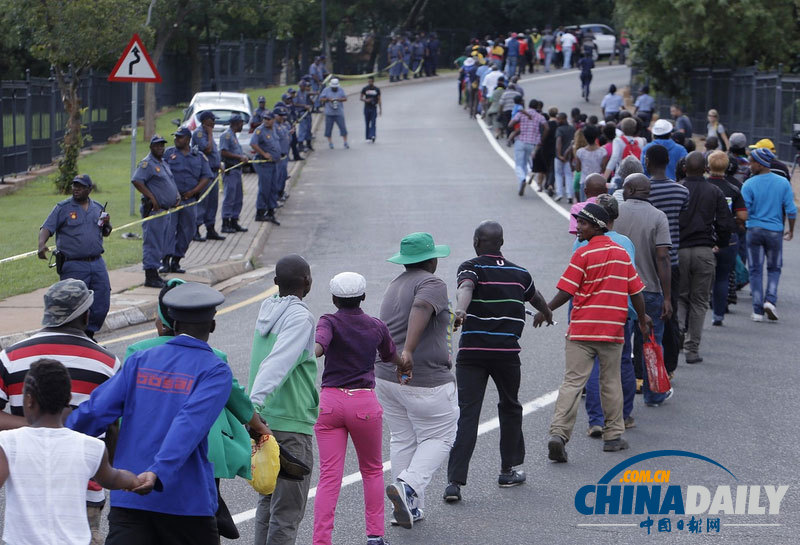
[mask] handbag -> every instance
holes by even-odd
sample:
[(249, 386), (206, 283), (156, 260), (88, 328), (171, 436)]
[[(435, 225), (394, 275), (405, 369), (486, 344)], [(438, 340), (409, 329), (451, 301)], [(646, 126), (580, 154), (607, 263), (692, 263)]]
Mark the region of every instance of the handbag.
[(648, 379), (648, 385), (650, 390), (655, 393), (666, 393), (671, 387), (668, 375), (664, 363), (662, 347), (656, 341), (653, 333), (651, 332), (649, 339), (645, 340), (643, 347), (643, 357)]

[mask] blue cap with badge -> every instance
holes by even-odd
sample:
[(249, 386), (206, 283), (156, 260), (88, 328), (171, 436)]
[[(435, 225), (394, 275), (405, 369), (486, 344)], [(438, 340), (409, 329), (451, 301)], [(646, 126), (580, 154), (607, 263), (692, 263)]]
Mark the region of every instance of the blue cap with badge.
[(210, 111), (202, 111), (198, 116), (198, 118), (201, 123), (208, 119), (211, 119), (216, 120), (216, 116)]
[(181, 127), (173, 133), (173, 136), (184, 137), (184, 136), (189, 137), (191, 137), (191, 131), (186, 127)]
[(73, 177), (72, 183), (77, 183), (83, 185), (87, 187), (93, 187), (93, 182), (88, 174), (81, 174)]
[(150, 145), (152, 145), (160, 143), (164, 143), (168, 142), (164, 138), (157, 134), (154, 134), (151, 139), (150, 141)]
[(229, 122), (230, 123), (231, 123), (243, 121), (243, 119), (241, 115), (239, 114), (234, 114), (230, 117)]

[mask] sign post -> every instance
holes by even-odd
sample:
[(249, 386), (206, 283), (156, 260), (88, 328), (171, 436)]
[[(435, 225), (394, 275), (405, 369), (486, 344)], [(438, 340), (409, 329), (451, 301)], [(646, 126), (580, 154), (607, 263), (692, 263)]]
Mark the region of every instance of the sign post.
[[(138, 35), (134, 34), (108, 78), (108, 81), (132, 83), (131, 113), (131, 163), (130, 176), (132, 180), (136, 167), (136, 147), (138, 116), (138, 82), (162, 83), (162, 79)], [(130, 190), (130, 215), (135, 215), (135, 190), (132, 184)]]

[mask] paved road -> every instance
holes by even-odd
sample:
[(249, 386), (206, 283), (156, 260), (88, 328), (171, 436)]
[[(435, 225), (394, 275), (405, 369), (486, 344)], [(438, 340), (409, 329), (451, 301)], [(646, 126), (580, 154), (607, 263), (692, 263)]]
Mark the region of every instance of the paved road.
[[(563, 341), (567, 319), (563, 309), (556, 312), (557, 326), (542, 330), (527, 329), (522, 341), (523, 378), (520, 397), (528, 412), (525, 420), (528, 484), (512, 489), (499, 489), (495, 395), (493, 385), (487, 394), (482, 420), (488, 423), (480, 436), (462, 503), (448, 506), (438, 499), (446, 483), (444, 470), (435, 476), (428, 492), (427, 519), (410, 531), (392, 527), (386, 532), (393, 545), (520, 544), (536, 542), (563, 543), (638, 543), (647, 533), (637, 525), (645, 516), (581, 516), (574, 508), (574, 496), (581, 486), (594, 483), (614, 465), (636, 454), (659, 449), (678, 449), (704, 454), (728, 468), (739, 480), (702, 461), (673, 457), (637, 464), (636, 469), (670, 469), (672, 484), (716, 486), (721, 485), (790, 485), (779, 516), (723, 516), (721, 534), (726, 543), (794, 543), (800, 523), (797, 435), (798, 396), (787, 386), (800, 381), (792, 332), (798, 319), (800, 250), (797, 241), (787, 244), (778, 324), (751, 324), (746, 292), (722, 329), (707, 327), (703, 341), (704, 364), (679, 367), (675, 380), (675, 398), (660, 408), (646, 408), (638, 395), (634, 415), (639, 426), (627, 433), (631, 451), (602, 454), (600, 441), (585, 437), (586, 417), (582, 410), (569, 449), (570, 463), (558, 466), (547, 461), (545, 444), (554, 395), (563, 374)], [(333, 311), (326, 283), (334, 274), (346, 270), (360, 271), (369, 280), (365, 311), (376, 315), (384, 287), (402, 269), (385, 261), (404, 234), (424, 229), (452, 248), (452, 257), (440, 260), (439, 271), (454, 295), (456, 268), (461, 261), (472, 256), (471, 233), (481, 219), (497, 219), (505, 226), (505, 255), (528, 268), (548, 300), (570, 256), (571, 240), (565, 219), (532, 192), (518, 198), (513, 171), (489, 144), (481, 129), (456, 104), (455, 80), (444, 80), (386, 89), (376, 144), (365, 143), (359, 104), (352, 100), (345, 104), (352, 149), (327, 149), (318, 135), (316, 152), (306, 166), (261, 259), (267, 267), (285, 253), (298, 252), (310, 261), (315, 282), (307, 301), (316, 315)], [(237, 378), (246, 383), (253, 326), (258, 304), (253, 302), (221, 317), (211, 344), (227, 352)], [(588, 106), (580, 100), (577, 72), (525, 81), (526, 98), (538, 98), (563, 110)], [(343, 488), (338, 507), (334, 544), (356, 544), (365, 542), (361, 484), (357, 481)], [(225, 482), (223, 492), (232, 513), (239, 513), (242, 543), (251, 543), (256, 495), (243, 480)], [(591, 113), (598, 114), (602, 89), (628, 81), (628, 69), (618, 67), (597, 69)], [(271, 279), (240, 289), (229, 296), (227, 305), (254, 299), (271, 286)], [(297, 543), (311, 543), (313, 503), (311, 499)], [(655, 535), (653, 539), (674, 541), (678, 517), (673, 517), (673, 533)], [(358, 471), (351, 449), (344, 474)], [(772, 523), (780, 526), (732, 527), (729, 523)], [(110, 340), (112, 349), (122, 355), (125, 343)], [(630, 526), (584, 526), (580, 524), (625, 524)], [(144, 328), (115, 333), (115, 338)], [(388, 460), (388, 440), (384, 438), (384, 454)]]

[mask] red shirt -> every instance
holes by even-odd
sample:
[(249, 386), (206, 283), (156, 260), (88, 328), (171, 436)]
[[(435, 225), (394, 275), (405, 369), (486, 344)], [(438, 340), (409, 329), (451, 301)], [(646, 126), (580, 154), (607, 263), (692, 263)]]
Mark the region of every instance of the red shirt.
[(628, 312), (628, 296), (636, 294), (644, 290), (644, 284), (640, 279), (626, 251), (606, 236), (594, 236), (586, 246), (580, 248), (574, 253), (566, 270), (557, 284), (557, 288), (566, 292), (573, 296), (573, 308), (567, 337), (574, 341), (607, 342), (623, 343), (623, 330)]

